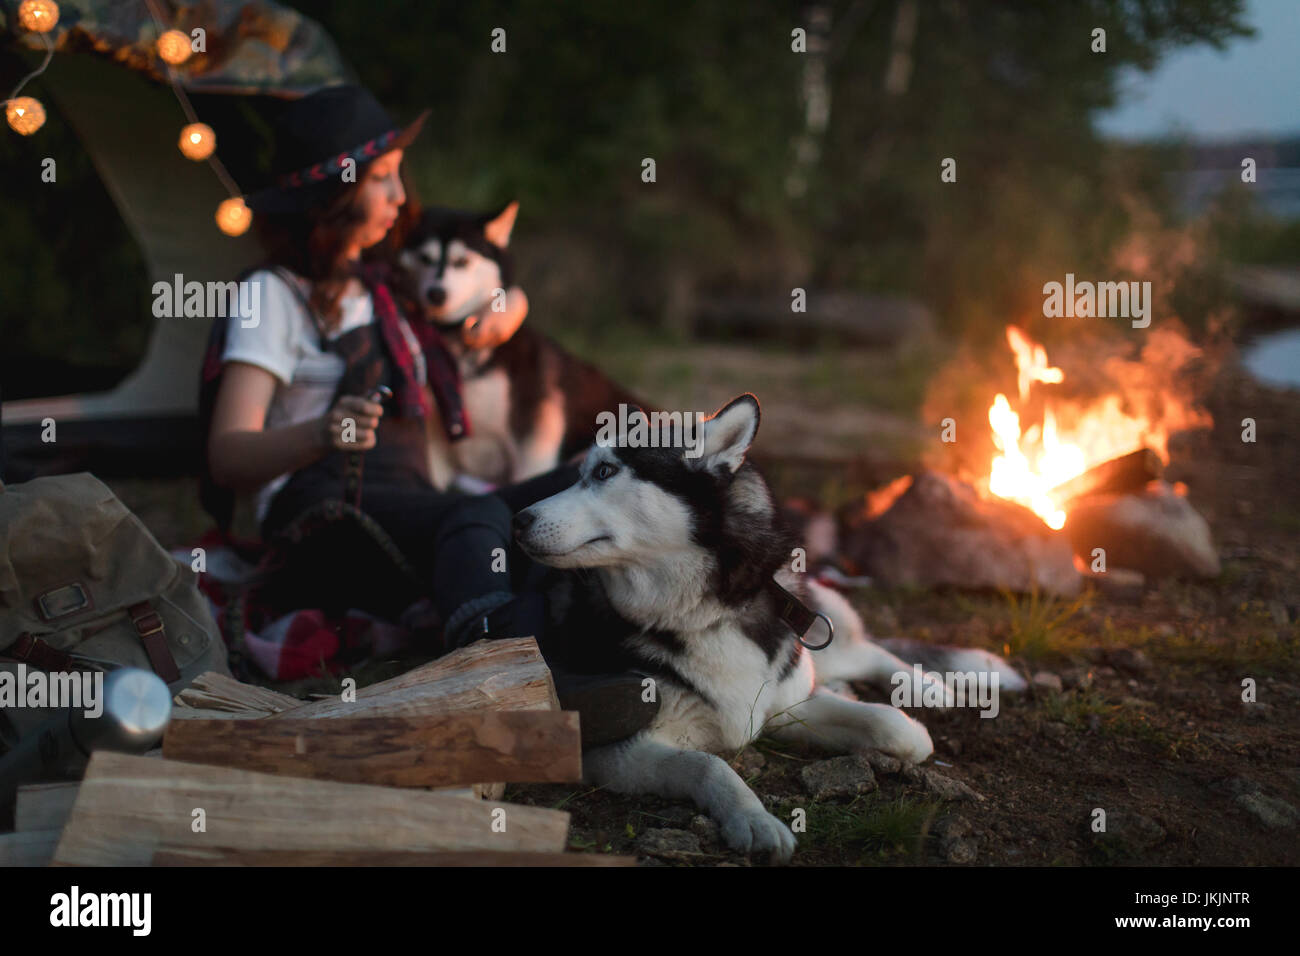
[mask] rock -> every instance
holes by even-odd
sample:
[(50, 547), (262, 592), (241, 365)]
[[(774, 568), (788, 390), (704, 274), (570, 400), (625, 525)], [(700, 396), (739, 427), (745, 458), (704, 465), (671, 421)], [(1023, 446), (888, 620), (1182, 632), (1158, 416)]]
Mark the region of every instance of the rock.
[(1211, 784), (1211, 789), (1235, 795), (1259, 793), (1262, 788), (1255, 780), (1242, 776), (1233, 776)]
[(934, 827), (935, 834), (942, 839), (954, 839), (969, 835), (972, 831), (972, 825), (967, 818), (959, 814), (948, 814), (937, 821)]
[(983, 500), (971, 485), (933, 471), (925, 471), (881, 514), (873, 518), (868, 507), (847, 516), (842, 536), (844, 556), (874, 579), (893, 586), (984, 588), (1027, 592), (1036, 587), (1042, 592), (1072, 597), (1081, 591), (1082, 579), (1074, 565), (1071, 545), (1063, 533), (1050, 530), (1030, 510), (1001, 499)]
[(815, 762), (802, 768), (800, 776), (805, 787), (811, 794), (814, 800), (834, 799), (855, 796), (872, 791), (877, 786), (870, 762), (862, 755), (848, 755)]
[(1095, 835), (1103, 840), (1137, 849), (1149, 849), (1164, 840), (1166, 832), (1158, 823), (1142, 815), (1123, 809), (1117, 809), (1107, 812), (1106, 831)]
[(1216, 577), (1221, 569), (1208, 523), (1192, 507), (1185, 497), (1175, 494), (1168, 484), (1160, 482), (1141, 494), (1101, 495), (1080, 499), (1072, 505), (1065, 530), (1077, 554), (1087, 557), (1097, 548), (1104, 548), (1108, 567), (1132, 569), (1153, 577)]
[(1161, 623), (1155, 627), (1154, 632), (1155, 635), (1164, 639), (1172, 638), (1176, 636), (1177, 630), (1172, 624), (1166, 623)]
[(1032, 681), (1035, 686), (1041, 689), (1051, 690), (1060, 693), (1063, 689), (1062, 679), (1055, 674), (1045, 671), (1041, 671), (1033, 675)]
[(746, 747), (732, 763), (733, 768), (739, 773), (742, 778), (748, 780), (766, 767), (766, 759), (762, 753), (750, 747)]
[(868, 761), (874, 771), (887, 774), (897, 774), (903, 769), (902, 760), (877, 750), (865, 751), (862, 756)]
[(639, 854), (673, 860), (685, 860), (701, 852), (699, 839), (694, 833), (679, 829), (658, 828), (645, 831), (637, 840), (636, 849)]
[(1078, 667), (1073, 667), (1061, 671), (1061, 680), (1065, 688), (1085, 690), (1091, 687), (1094, 681), (1094, 675), (1090, 668)]
[(941, 842), (940, 848), (947, 862), (953, 864), (969, 864), (975, 862), (978, 854), (978, 842), (971, 838), (958, 838), (951, 840), (946, 840)]
[(1092, 582), (1104, 596), (1113, 600), (1130, 601), (1140, 599), (1145, 589), (1145, 576), (1141, 572), (1125, 568), (1115, 567), (1103, 572), (1086, 572), (1086, 580)]
[(904, 779), (921, 784), (925, 790), (946, 801), (961, 801), (965, 800), (984, 801), (984, 797), (963, 782), (946, 776), (931, 768), (925, 767), (914, 767), (904, 770)]
[(1268, 829), (1287, 829), (1295, 827), (1300, 821), (1300, 810), (1291, 804), (1278, 798), (1268, 796), (1259, 792), (1239, 794), (1233, 802)]
[(721, 842), (719, 825), (709, 817), (698, 813), (692, 820), (690, 826), (691, 832), (696, 835), (703, 845), (716, 844)]
[(1141, 650), (1129, 647), (1110, 648), (1106, 656), (1107, 662), (1118, 670), (1130, 674), (1138, 676), (1145, 676), (1151, 673), (1152, 669), (1151, 661)]

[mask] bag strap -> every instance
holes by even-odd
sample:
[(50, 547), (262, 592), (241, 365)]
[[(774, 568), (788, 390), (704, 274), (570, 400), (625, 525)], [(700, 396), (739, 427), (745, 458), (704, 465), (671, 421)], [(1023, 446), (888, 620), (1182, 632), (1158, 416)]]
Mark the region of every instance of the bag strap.
[(70, 655), (53, 647), (39, 638), (25, 632), (6, 648), (3, 657), (21, 663), (29, 663), (45, 671), (82, 670)]
[(325, 330), (326, 326), (323, 319), (311, 303), (309, 298), (303, 291), (297, 277), (286, 267), (277, 264), (270, 266), (271, 271), (280, 277), (290, 289), (306, 312), (317, 335), (319, 349), (325, 352), (327, 341)]
[(145, 649), (155, 673), (167, 683), (171, 684), (180, 679), (180, 671), (167, 644), (164, 623), (148, 600), (127, 607), (127, 612)]

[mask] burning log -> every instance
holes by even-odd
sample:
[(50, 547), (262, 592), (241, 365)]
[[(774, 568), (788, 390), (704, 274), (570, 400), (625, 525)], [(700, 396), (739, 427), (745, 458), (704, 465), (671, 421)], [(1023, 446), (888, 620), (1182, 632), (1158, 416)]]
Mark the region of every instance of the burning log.
[(1136, 451), (1107, 460), (1052, 488), (1049, 493), (1054, 501), (1061, 505), (1082, 497), (1101, 494), (1122, 493), (1141, 491), (1149, 481), (1159, 478), (1163, 475), (1163, 464), (1159, 456), (1149, 448), (1143, 448)]

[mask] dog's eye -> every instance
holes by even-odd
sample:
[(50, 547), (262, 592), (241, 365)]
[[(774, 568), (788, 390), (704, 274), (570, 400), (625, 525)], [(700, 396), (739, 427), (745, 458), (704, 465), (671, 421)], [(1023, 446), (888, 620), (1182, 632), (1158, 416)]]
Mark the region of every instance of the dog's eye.
[(595, 469), (594, 477), (599, 481), (604, 481), (609, 479), (619, 472), (618, 467), (608, 463), (602, 463)]
[(422, 253), (421, 256), (422, 260), (427, 264), (432, 266), (436, 266), (439, 259), (427, 253)]
[(452, 268), (466, 268), (469, 263), (468, 257), (460, 257), (451, 261)]

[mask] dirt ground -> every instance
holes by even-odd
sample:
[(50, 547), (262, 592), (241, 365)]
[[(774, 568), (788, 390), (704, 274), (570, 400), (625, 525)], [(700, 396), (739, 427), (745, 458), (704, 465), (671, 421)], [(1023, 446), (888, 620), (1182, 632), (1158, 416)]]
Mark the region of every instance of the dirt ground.
[[(803, 810), (795, 865), (914, 864), (995, 865), (1271, 865), (1300, 863), (1300, 580), (1300, 495), (1300, 393), (1265, 389), (1231, 371), (1221, 376), (1209, 404), (1217, 424), (1212, 432), (1173, 445), (1169, 478), (1187, 482), (1191, 501), (1212, 525), (1224, 569), (1217, 580), (1149, 582), (1140, 593), (1114, 597), (1092, 590), (1074, 601), (998, 594), (867, 589), (851, 595), (875, 634), (986, 648), (1006, 655), (1033, 684), (1025, 695), (1003, 694), (998, 717), (982, 720), (973, 709), (912, 711), (932, 732), (936, 754), (920, 771), (901, 771), (886, 761), (821, 763), (827, 755), (793, 752), (761, 739), (731, 760), (772, 811), (787, 821)], [(720, 846), (714, 829), (693, 807), (649, 797), (632, 798), (582, 786), (514, 785), (507, 800), (570, 811), (572, 850), (636, 855), (649, 865), (746, 865), (755, 863)], [(204, 527), (187, 485), (131, 481), (111, 484), (168, 546), (191, 542)], [(853, 483), (872, 469), (840, 469), (836, 474), (774, 468), (768, 477), (786, 495), (832, 486), (841, 495), (864, 492)], [(704, 402), (732, 387), (724, 378), (681, 386)], [(1256, 419), (1258, 441), (1242, 442), (1242, 418)], [(1257, 702), (1242, 702), (1244, 679), (1255, 681)], [(1106, 812), (1106, 832), (1093, 832), (1097, 809)], [(816, 369), (799, 380), (807, 402)], [(862, 699), (882, 699), (862, 686)]]

